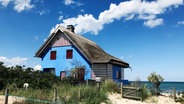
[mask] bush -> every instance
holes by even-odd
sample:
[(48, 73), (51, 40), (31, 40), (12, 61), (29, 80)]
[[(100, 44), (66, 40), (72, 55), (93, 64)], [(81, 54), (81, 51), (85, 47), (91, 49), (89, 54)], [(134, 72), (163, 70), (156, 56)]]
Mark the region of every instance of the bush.
[(184, 91), (182, 91), (182, 96), (184, 99)]
[(102, 89), (109, 92), (116, 92), (118, 87), (117, 83), (116, 83), (111, 80), (105, 80), (102, 84)]
[(38, 89), (48, 89), (52, 88), (52, 86), (59, 83), (61, 79), (53, 74), (49, 73), (45, 73), (41, 71), (34, 71), (33, 68), (25, 68), (21, 66), (9, 67), (7, 67), (3, 65), (5, 63), (0, 62), (0, 90), (2, 90), (13, 86), (13, 88), (19, 88), (17, 89), (23, 88), (23, 84), (26, 83), (30, 84), (29, 85), (29, 88)]
[(99, 104), (103, 102), (107, 102), (107, 91), (106, 91), (101, 88), (100, 90), (98, 86), (90, 86), (82, 85), (78, 86), (66, 85), (61, 86), (63, 87), (58, 87), (58, 92), (61, 103), (62, 101), (65, 104), (74, 104), (72, 103), (77, 104), (77, 103), (92, 104)]
[(79, 81), (77, 78), (70, 76), (68, 77), (66, 77), (61, 79), (61, 83), (63, 84), (76, 85), (80, 82)]
[(145, 84), (141, 86), (142, 92), (142, 100), (145, 100), (148, 96), (148, 91), (146, 85), (147, 84)]
[(162, 82), (163, 82), (164, 78), (161, 78), (163, 77), (158, 74), (155, 73), (157, 72), (154, 72), (150, 74), (151, 75), (147, 77), (149, 78), (147, 78), (149, 82), (151, 82), (153, 86), (152, 93), (153, 94), (159, 95), (160, 94), (160, 90), (159, 87)]
[[(34, 89), (28, 88), (27, 90), (25, 89), (10, 89), (10, 95), (23, 97), (27, 98), (36, 99), (53, 102), (54, 94), (54, 90), (52, 89), (57, 89), (58, 101), (58, 102), (62, 102), (64, 104), (79, 104), (77, 103), (86, 104), (99, 104), (103, 102), (107, 104), (110, 103), (107, 96), (108, 95), (108, 91), (112, 92), (113, 90), (113, 89), (117, 88), (117, 84), (111, 81), (101, 82), (101, 87), (100, 87), (97, 85), (90, 86), (82, 85), (74, 86), (69, 84), (65, 84), (61, 83), (56, 86), (51, 88), (50, 90), (44, 89)], [(26, 100), (19, 103), (20, 104), (45, 104), (43, 103), (30, 100)], [(18, 104), (18, 102), (14, 102), (16, 103)]]

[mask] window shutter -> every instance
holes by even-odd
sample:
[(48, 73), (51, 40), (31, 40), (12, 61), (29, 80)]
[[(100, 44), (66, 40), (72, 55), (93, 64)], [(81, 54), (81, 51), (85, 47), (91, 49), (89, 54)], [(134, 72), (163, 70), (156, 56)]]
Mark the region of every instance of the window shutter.
[(56, 51), (51, 51), (50, 54), (50, 60), (56, 60)]
[(66, 55), (67, 60), (68, 59), (72, 59), (73, 57), (73, 50), (67, 50)]

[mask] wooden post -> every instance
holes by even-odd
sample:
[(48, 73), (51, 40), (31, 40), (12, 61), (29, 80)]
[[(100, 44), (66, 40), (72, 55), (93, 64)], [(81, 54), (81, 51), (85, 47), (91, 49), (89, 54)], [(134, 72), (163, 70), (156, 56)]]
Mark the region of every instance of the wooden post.
[(6, 89), (5, 92), (5, 104), (8, 104), (8, 99), (9, 93), (9, 89)]
[(144, 89), (140, 88), (141, 98), (142, 103), (144, 99), (142, 98), (144, 98), (143, 95), (143, 90)]
[(80, 88), (79, 87), (78, 96), (79, 101), (80, 99), (80, 94), (81, 96), (80, 92)]
[(101, 87), (101, 82), (99, 82), (99, 86), (98, 90), (100, 91)]
[(176, 88), (173, 89), (173, 95), (175, 103), (176, 101)]
[(57, 104), (57, 89), (54, 89), (54, 103)]
[(88, 78), (86, 81), (86, 85), (88, 86)]
[(123, 92), (122, 94), (123, 89), (122, 91), (123, 87), (121, 86), (123, 86), (122, 82), (120, 87), (121, 95), (122, 98), (123, 94), (122, 96)]

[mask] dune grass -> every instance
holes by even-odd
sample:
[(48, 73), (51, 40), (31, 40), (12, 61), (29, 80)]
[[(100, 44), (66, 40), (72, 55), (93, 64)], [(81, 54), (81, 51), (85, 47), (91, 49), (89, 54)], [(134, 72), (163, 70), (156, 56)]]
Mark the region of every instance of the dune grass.
[[(108, 80), (100, 84), (90, 85), (82, 84), (78, 85), (62, 84), (56, 86), (55, 84), (52, 89), (34, 89), (28, 88), (27, 90), (25, 89), (10, 89), (10, 96), (17, 96), (27, 98), (26, 100), (18, 103), (19, 104), (48, 104), (45, 102), (39, 102), (42, 101), (54, 102), (54, 89), (58, 90), (57, 91), (57, 101), (58, 103), (67, 104), (99, 104), (103, 102), (103, 103), (107, 104), (111, 104), (110, 100), (108, 98), (108, 93), (111, 92), (115, 91), (117, 87), (117, 84), (112, 81)], [(39, 100), (41, 101), (36, 101)], [(15, 104), (17, 103), (16, 101)]]

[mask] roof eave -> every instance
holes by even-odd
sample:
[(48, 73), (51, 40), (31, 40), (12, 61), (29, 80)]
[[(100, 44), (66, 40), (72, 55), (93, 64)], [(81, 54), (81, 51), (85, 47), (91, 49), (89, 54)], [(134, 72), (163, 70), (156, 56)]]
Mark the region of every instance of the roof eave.
[(130, 68), (129, 64), (122, 61), (114, 60), (113, 59), (109, 61), (109, 63), (122, 66), (122, 67), (126, 68)]
[(42, 53), (45, 51), (48, 46), (48, 45), (53, 38), (54, 38), (55, 34), (56, 33), (52, 33), (50, 37), (45, 41), (47, 42), (44, 42), (44, 43), (38, 50), (35, 54), (35, 56), (41, 58), (42, 57)]
[[(47, 49), (48, 45), (52, 40), (58, 32), (59, 30), (62, 31), (63, 27), (62, 27), (59, 25), (51, 34), (47, 40), (46, 39), (46, 43), (45, 41), (44, 43), (38, 50), (35, 54), (35, 57), (41, 58), (42, 57), (42, 53)], [(61, 28), (62, 28), (62, 29), (61, 30)]]

